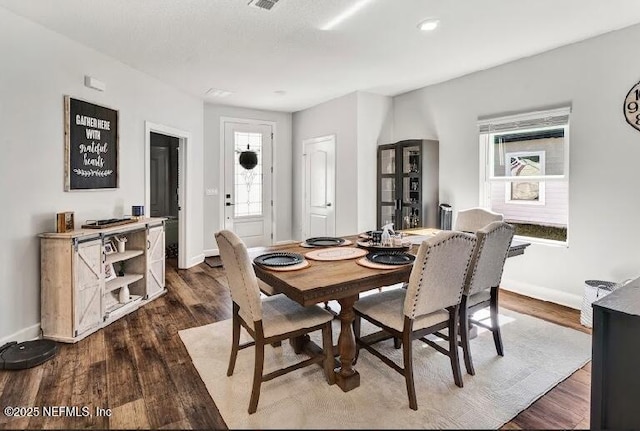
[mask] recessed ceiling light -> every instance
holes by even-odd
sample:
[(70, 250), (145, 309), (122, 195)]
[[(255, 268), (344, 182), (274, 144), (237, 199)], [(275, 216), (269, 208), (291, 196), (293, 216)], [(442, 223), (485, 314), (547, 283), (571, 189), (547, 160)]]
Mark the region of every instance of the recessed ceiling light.
[(434, 19), (430, 18), (423, 21), (418, 24), (418, 28), (423, 31), (430, 31), (435, 30), (438, 26), (440, 21), (438, 19)]
[(205, 96), (216, 97), (220, 97), (220, 98), (229, 96), (229, 95), (233, 94), (233, 92), (214, 88), (210, 88), (205, 94)]
[(321, 30), (331, 30), (343, 21), (350, 17), (366, 6), (369, 3), (373, 0), (359, 0), (350, 7), (345, 10), (322, 27), (321, 26)]

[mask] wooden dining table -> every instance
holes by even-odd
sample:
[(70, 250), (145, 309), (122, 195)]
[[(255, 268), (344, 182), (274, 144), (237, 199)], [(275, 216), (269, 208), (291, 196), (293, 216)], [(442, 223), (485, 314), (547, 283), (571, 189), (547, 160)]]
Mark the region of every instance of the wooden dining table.
[[(276, 271), (254, 264), (256, 276), (279, 292), (304, 306), (309, 306), (333, 300), (339, 302), (340, 308), (338, 315), (341, 325), (337, 346), (339, 357), (338, 366), (335, 370), (336, 382), (344, 392), (357, 388), (360, 383), (360, 375), (353, 366), (356, 350), (356, 343), (352, 327), (355, 317), (353, 306), (358, 299), (360, 293), (385, 286), (408, 282), (413, 265), (401, 265), (388, 269), (373, 269), (359, 265), (356, 258), (346, 260), (324, 261), (309, 260), (310, 265), (302, 269), (291, 271)], [(314, 249), (303, 247), (298, 243), (284, 245), (252, 248), (248, 250), (252, 258), (270, 252), (291, 252), (303, 255)], [(320, 349), (306, 337), (294, 340), (292, 345), (298, 354), (304, 350), (315, 351)], [(509, 255), (513, 256), (524, 253), (524, 249), (530, 244), (516, 241), (512, 244)], [(353, 243), (341, 247), (357, 247), (358, 236), (344, 236)], [(420, 245), (414, 244), (408, 252), (416, 254)]]

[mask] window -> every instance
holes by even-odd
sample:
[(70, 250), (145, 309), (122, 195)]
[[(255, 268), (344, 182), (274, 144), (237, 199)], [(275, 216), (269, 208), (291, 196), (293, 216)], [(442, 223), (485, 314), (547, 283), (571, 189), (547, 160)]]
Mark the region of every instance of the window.
[(569, 143), (568, 126), (569, 108), (559, 109), (483, 120), (479, 121), (480, 153), (480, 201), (482, 206), (503, 214), (506, 221), (514, 225), (516, 229), (516, 235), (534, 238), (566, 242), (568, 225)]
[[(262, 179), (262, 133), (256, 133), (242, 132), (234, 131), (235, 152), (236, 152), (234, 171), (234, 189), (236, 200), (234, 210), (234, 217), (250, 217), (261, 216), (263, 211), (262, 198), (263, 194)], [(248, 149), (257, 152), (258, 163), (253, 169), (247, 170), (240, 165), (239, 158), (239, 154)]]

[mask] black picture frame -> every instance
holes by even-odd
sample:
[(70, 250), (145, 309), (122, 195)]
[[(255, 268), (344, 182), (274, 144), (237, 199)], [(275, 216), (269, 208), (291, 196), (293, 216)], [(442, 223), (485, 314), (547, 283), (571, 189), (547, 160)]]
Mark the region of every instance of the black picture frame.
[(64, 96), (65, 128), (65, 191), (105, 189), (117, 189), (119, 185), (119, 111), (68, 96)]

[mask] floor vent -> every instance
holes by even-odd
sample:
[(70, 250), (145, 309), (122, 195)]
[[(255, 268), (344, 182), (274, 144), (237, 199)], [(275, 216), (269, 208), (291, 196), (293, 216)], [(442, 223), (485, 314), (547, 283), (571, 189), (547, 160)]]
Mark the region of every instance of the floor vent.
[(274, 6), (279, 0), (250, 0), (249, 3), (250, 6), (258, 8), (267, 10), (271, 10)]

